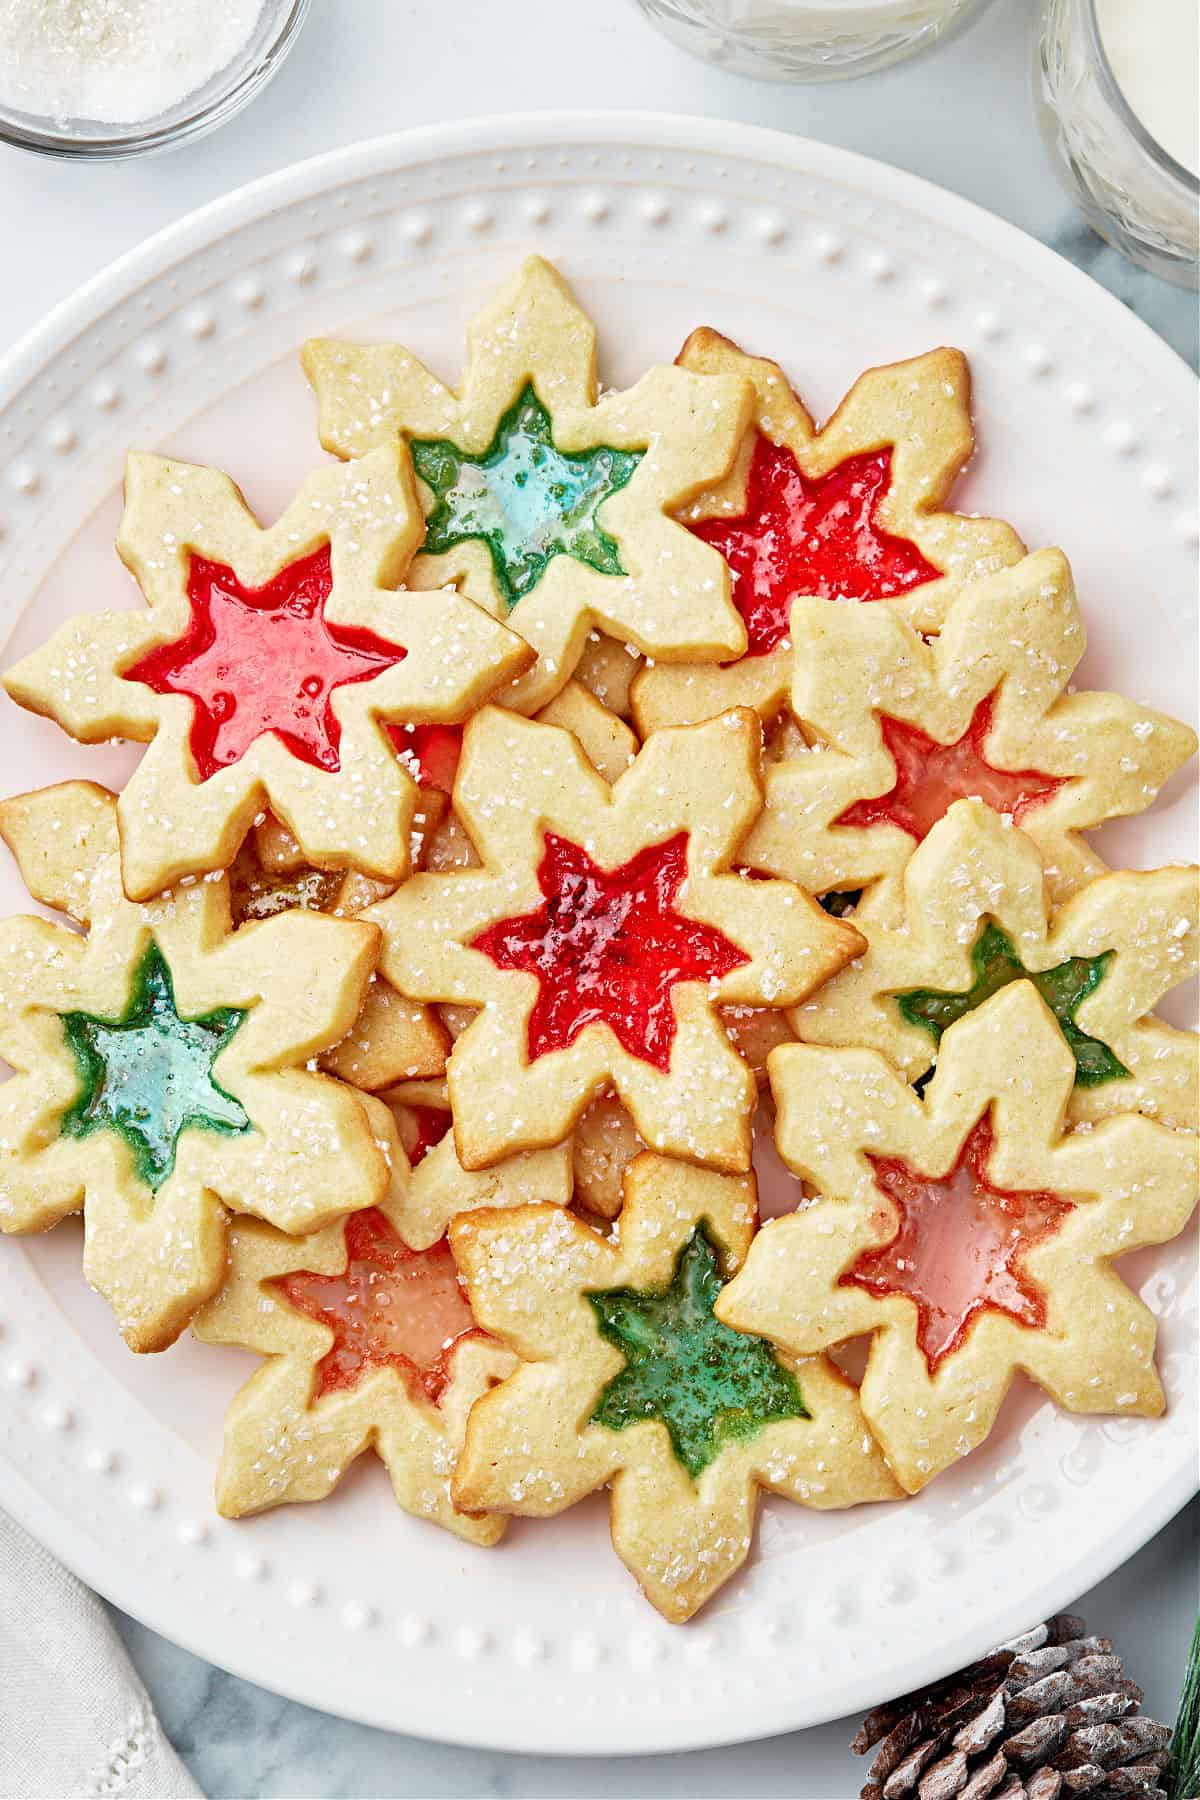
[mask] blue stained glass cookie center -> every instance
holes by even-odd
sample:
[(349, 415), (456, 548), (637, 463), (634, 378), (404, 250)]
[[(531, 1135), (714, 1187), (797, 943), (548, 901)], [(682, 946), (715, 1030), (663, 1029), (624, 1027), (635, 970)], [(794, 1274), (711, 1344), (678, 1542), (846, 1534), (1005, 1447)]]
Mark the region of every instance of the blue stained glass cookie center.
[(438, 555), (471, 538), (486, 543), (502, 596), (510, 608), (536, 585), (554, 556), (566, 554), (606, 575), (625, 575), (616, 541), (597, 523), (598, 508), (632, 478), (644, 451), (619, 451), (603, 444), (579, 453), (562, 452), (554, 444), (550, 417), (530, 383), (500, 421), (491, 445), (480, 456), (470, 456), (449, 440), (412, 441), (410, 447), (416, 472), (435, 497), (426, 524), (425, 552)]
[(230, 1007), (193, 1020), (178, 1016), (169, 968), (157, 945), (152, 940), (136, 972), (129, 1001), (121, 1017), (113, 1021), (78, 1011), (62, 1015), (63, 1030), (77, 1062), (81, 1085), (79, 1095), (61, 1121), (61, 1133), (79, 1139), (105, 1129), (115, 1130), (128, 1144), (139, 1176), (156, 1191), (173, 1171), (179, 1136), (189, 1126), (235, 1136), (253, 1128), (242, 1106), (213, 1080), (213, 1063), (243, 1022), (245, 1012)]

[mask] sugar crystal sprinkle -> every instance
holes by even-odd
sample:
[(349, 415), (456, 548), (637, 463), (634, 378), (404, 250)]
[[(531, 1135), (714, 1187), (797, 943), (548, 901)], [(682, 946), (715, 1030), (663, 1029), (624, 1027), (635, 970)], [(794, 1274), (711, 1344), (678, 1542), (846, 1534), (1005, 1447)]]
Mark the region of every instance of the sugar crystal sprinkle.
[(264, 0), (38, 0), (0, 0), (0, 105), (55, 120), (86, 119), (117, 126), (148, 120), (178, 105), (226, 68), (246, 46), (263, 11)]

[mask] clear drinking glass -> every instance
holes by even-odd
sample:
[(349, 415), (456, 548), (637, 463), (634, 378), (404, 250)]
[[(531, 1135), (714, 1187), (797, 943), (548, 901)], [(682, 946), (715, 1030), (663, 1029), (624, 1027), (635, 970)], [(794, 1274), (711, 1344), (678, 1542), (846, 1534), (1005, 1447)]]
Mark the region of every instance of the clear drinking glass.
[(1097, 232), (1136, 263), (1182, 286), (1197, 287), (1200, 247), (1200, 181), (1161, 147), (1131, 108), (1113, 72), (1098, 23), (1095, 0), (1048, 0), (1034, 66), (1034, 95), (1041, 133), (1064, 183)]
[(733, 72), (770, 80), (823, 81), (854, 77), (878, 69), (931, 46), (980, 13), (990, 0), (638, 0), (645, 14), (680, 46)]

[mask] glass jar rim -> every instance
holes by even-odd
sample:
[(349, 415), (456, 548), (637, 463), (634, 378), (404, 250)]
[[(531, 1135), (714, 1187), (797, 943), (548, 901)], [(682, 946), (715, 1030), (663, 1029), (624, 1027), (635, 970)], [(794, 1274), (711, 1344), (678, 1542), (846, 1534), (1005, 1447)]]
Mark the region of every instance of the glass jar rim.
[(1106, 97), (1141, 148), (1168, 177), (1175, 181), (1200, 200), (1200, 177), (1178, 162), (1148, 129), (1131, 105), (1113, 70), (1103, 39), (1097, 12), (1097, 0), (1082, 0), (1082, 10), (1089, 43)]

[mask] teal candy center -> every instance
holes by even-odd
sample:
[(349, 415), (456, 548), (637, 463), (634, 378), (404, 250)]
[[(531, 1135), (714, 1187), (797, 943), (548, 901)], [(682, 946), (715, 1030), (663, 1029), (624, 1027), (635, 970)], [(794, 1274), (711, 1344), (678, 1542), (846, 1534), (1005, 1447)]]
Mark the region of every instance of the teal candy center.
[(596, 521), (598, 508), (629, 481), (645, 452), (623, 452), (601, 445), (580, 453), (561, 452), (553, 442), (550, 417), (530, 383), (501, 419), (491, 446), (479, 456), (468, 455), (450, 440), (414, 441), (410, 446), (415, 470), (435, 496), (427, 521), (424, 549), (428, 553), (444, 553), (466, 539), (480, 539), (487, 545), (503, 597), (510, 608), (537, 584), (553, 556), (566, 554), (607, 575), (625, 575), (617, 544)]
[(1029, 979), (1051, 1010), (1076, 1061), (1075, 1085), (1088, 1088), (1128, 1076), (1129, 1072), (1106, 1044), (1084, 1032), (1075, 1022), (1075, 1011), (1101, 983), (1115, 953), (1110, 950), (1091, 958), (1073, 957), (1047, 971), (1031, 972), (1022, 963), (1010, 938), (993, 922), (987, 922), (972, 951), (973, 984), (963, 994), (926, 988), (897, 993), (894, 997), (903, 1019), (930, 1032), (938, 1043), (948, 1027), (1014, 980)]
[(798, 1383), (763, 1339), (731, 1329), (714, 1316), (713, 1307), (723, 1284), (716, 1248), (702, 1223), (680, 1251), (669, 1288), (647, 1292), (623, 1288), (587, 1294), (602, 1335), (625, 1355), (626, 1365), (603, 1389), (590, 1420), (615, 1431), (647, 1418), (665, 1424), (676, 1458), (695, 1480), (729, 1441), (751, 1439), (769, 1422), (809, 1417)]
[(177, 1012), (170, 971), (158, 946), (151, 941), (135, 974), (130, 999), (121, 1017), (112, 1021), (78, 1011), (62, 1015), (63, 1028), (79, 1069), (80, 1093), (61, 1121), (62, 1135), (81, 1139), (103, 1129), (115, 1130), (128, 1144), (139, 1176), (156, 1191), (173, 1171), (179, 1135), (189, 1126), (234, 1136), (251, 1130), (251, 1122), (241, 1105), (213, 1080), (212, 1065), (243, 1022), (245, 1011), (227, 1008), (196, 1019), (182, 1019)]

